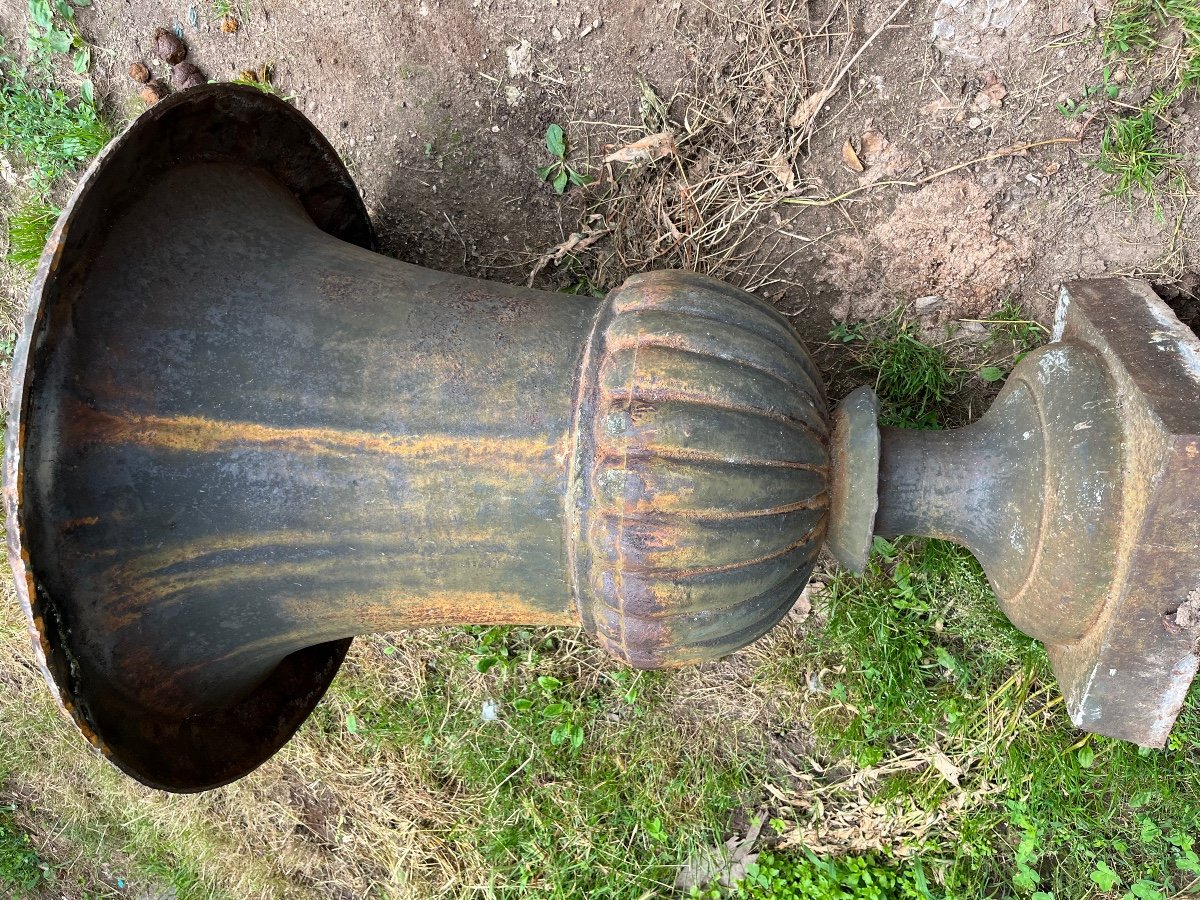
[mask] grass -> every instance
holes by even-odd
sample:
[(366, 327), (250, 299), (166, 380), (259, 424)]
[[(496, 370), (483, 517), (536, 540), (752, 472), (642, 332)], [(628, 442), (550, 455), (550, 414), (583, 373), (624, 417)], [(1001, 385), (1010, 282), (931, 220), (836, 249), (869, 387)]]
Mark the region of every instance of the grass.
[[(769, 691), (810, 697), (802, 715), (817, 731), (819, 776), (792, 770), (813, 787), (774, 809), (784, 864), (799, 865), (811, 850), (884, 850), (929, 874), (930, 896), (1064, 898), (1091, 896), (1166, 898), (1200, 893), (1200, 862), (1193, 848), (1200, 811), (1200, 783), (1193, 775), (1200, 738), (1199, 688), (1162, 753), (1077, 731), (1068, 721), (1043, 647), (1015, 630), (1001, 614), (982, 570), (967, 551), (940, 540), (877, 541), (869, 570), (862, 578), (833, 572), (814, 607), (824, 622), (790, 656), (781, 654), (759, 671)], [(919, 338), (902, 310), (875, 322), (834, 329), (880, 394), (884, 422), (911, 427), (939, 427), (954, 417), (954, 399), (964, 380), (949, 346), (933, 347)], [(1046, 334), (1011, 300), (986, 322), (990, 335), (984, 346), (1000, 376)]]
[[(821, 606), (828, 623), (805, 648), (804, 669), (825, 668), (827, 682), (810, 712), (829, 760), (847, 759), (858, 772), (879, 772), (870, 782), (870, 799), (889, 808), (896, 817), (915, 813), (935, 822), (910, 844), (947, 897), (1047, 896), (1073, 898), (1097, 894), (1096, 873), (1113, 872), (1114, 887), (1142, 890), (1135, 897), (1166, 897), (1197, 890), (1200, 868), (1190, 847), (1200, 815), (1200, 784), (1194, 776), (1200, 724), (1194, 701), (1178, 722), (1168, 751), (1156, 752), (1077, 731), (1068, 722), (1042, 647), (1006, 623), (977, 564), (965, 551), (940, 541), (877, 542), (870, 569), (862, 579), (838, 573), (829, 584)], [(826, 793), (825, 803), (852, 802), (860, 783)]]
[[(378, 696), (352, 689), (339, 691), (339, 702), (363, 752), (396, 751), (409, 759), (410, 774), (424, 790), (439, 791), (451, 785), (459, 813), (442, 828), (443, 840), (457, 848), (471, 868), (490, 872), (489, 887), (498, 897), (525, 895), (611, 897), (659, 896), (671, 887), (676, 871), (695, 847), (720, 840), (732, 807), (751, 790), (760, 771), (753, 752), (739, 758), (675, 719), (665, 675), (621, 670), (580, 644), (579, 633), (496, 628), (467, 630), (457, 653), (445, 654), (421, 678), (420, 689), (379, 702)], [(347, 724), (326, 713), (320, 727), (341, 730)], [(727, 728), (736, 737), (737, 723)]]
[(1186, 177), (1177, 164), (1184, 156), (1170, 149), (1159, 133), (1160, 122), (1170, 99), (1158, 92), (1136, 115), (1115, 118), (1110, 122), (1102, 137), (1099, 157), (1095, 164), (1097, 169), (1113, 177), (1113, 182), (1108, 192), (1112, 197), (1127, 199), (1137, 196), (1153, 197), (1164, 182), (1179, 194), (1187, 191)]
[(59, 216), (59, 210), (45, 203), (34, 201), (28, 201), (8, 219), (8, 249), (6, 258), (9, 263), (30, 271), (36, 267), (49, 234)]
[[(111, 863), (114, 850), (122, 856), (120, 872), (132, 891), (172, 886), (180, 898), (325, 897), (321, 885), (368, 897), (456, 895), (470, 887), (481, 897), (668, 897), (678, 867), (697, 845), (719, 846), (729, 827), (731, 810), (756, 799), (765, 776), (765, 729), (727, 696), (728, 675), (635, 674), (617, 667), (573, 630), (451, 629), (359, 640), (326, 700), (298, 736), (264, 768), (232, 786), (192, 797), (166, 795), (141, 788), (84, 749), (73, 729), (56, 714), (41, 679), (15, 664), (25, 654), (23, 629), (13, 620), (4, 636), (2, 670), (22, 673), (0, 711), (0, 730), (15, 783), (36, 802), (38, 831), (55, 834), (74, 856)], [(766, 703), (748, 683), (735, 699), (744, 708)]]
[(112, 137), (112, 131), (101, 118), (94, 104), (83, 97), (73, 98), (62, 88), (49, 81), (47, 76), (22, 71), (14, 60), (0, 56), (3, 80), (0, 84), (0, 150), (14, 158), (14, 162), (25, 168), (27, 184), (33, 195), (40, 200), (46, 199), (55, 183), (74, 172), (98, 153)]
[[(1152, 751), (1078, 731), (1069, 723), (1043, 647), (1015, 630), (1001, 614), (983, 572), (969, 553), (944, 541), (876, 539), (871, 565), (863, 577), (834, 572), (813, 608), (824, 621), (790, 656), (780, 655), (760, 672), (771, 692), (803, 692), (811, 698), (803, 715), (817, 730), (820, 778), (794, 770), (813, 787), (772, 812), (792, 826), (778, 829), (784, 847), (885, 848), (929, 873), (933, 897), (1026, 897), (1043, 900), (1098, 896), (1160, 900), (1200, 893), (1200, 861), (1193, 847), (1200, 821), (1200, 780), (1194, 776), (1200, 739), (1200, 687), (1194, 690), (1165, 751)], [(929, 428), (949, 418), (955, 375), (945, 351), (922, 344), (899, 312), (878, 322), (843, 332), (860, 364), (875, 374), (886, 416), (899, 424)], [(993, 345), (1004, 347), (1004, 359), (1017, 359), (1045, 335), (1011, 300), (988, 322)], [(841, 836), (850, 822), (858, 831), (847, 847)]]
[(918, 337), (914, 325), (903, 308), (898, 308), (891, 313), (873, 322), (851, 325), (839, 324), (831, 331), (831, 337), (845, 344), (855, 363), (855, 369), (873, 376), (875, 390), (881, 401), (880, 423), (890, 426), (941, 427), (946, 424), (944, 414), (953, 395), (961, 388), (963, 371), (953, 361), (946, 347), (928, 344)]
[(1161, 38), (1172, 31), (1178, 32), (1180, 39), (1169, 67), (1170, 74), (1182, 86), (1194, 89), (1200, 87), (1200, 7), (1192, 0), (1117, 0), (1102, 27), (1102, 38), (1105, 54), (1109, 56), (1132, 53), (1149, 54), (1162, 46)]
[[(1102, 28), (1102, 40), (1106, 56), (1131, 62), (1153, 88), (1147, 100), (1131, 113), (1109, 113), (1095, 167), (1113, 178), (1108, 194), (1131, 203), (1143, 199), (1151, 202), (1157, 217), (1162, 218), (1160, 195), (1165, 193), (1186, 197), (1189, 184), (1180, 163), (1184, 156), (1174, 149), (1169, 112), (1179, 100), (1200, 90), (1200, 7), (1192, 0), (1118, 0)], [(1117, 85), (1109, 85), (1107, 66), (1104, 79), (1110, 100), (1116, 97)]]
[(17, 824), (13, 817), (17, 807), (0, 803), (0, 886), (8, 889), (20, 897), (36, 888), (46, 879), (48, 869), (32, 846), (29, 837)]
[(98, 153), (112, 137), (112, 131), (100, 116), (87, 91), (74, 99), (45, 72), (23, 70), (15, 61), (4, 55), (0, 41), (0, 148), (25, 175), (26, 196), (7, 220), (8, 248), (5, 259), (12, 265), (29, 270), (36, 265), (48, 234), (58, 214), (50, 201), (52, 191)]

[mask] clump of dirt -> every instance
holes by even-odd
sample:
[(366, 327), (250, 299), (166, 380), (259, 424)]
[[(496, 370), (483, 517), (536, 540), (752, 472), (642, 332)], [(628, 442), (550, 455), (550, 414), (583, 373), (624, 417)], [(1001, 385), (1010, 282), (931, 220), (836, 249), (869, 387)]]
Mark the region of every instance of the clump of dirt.
[(153, 105), (166, 96), (166, 91), (164, 86), (158, 81), (151, 81), (142, 88), (139, 95), (143, 103), (148, 106)]
[(187, 55), (187, 46), (179, 37), (166, 28), (158, 28), (155, 32), (153, 38), (153, 48), (156, 55), (169, 65), (174, 65), (183, 61)]
[(826, 278), (842, 290), (842, 299), (831, 311), (836, 319), (875, 319), (900, 303), (924, 296), (936, 296), (945, 301), (944, 308), (961, 317), (981, 316), (995, 309), (1011, 287), (1016, 275), (1031, 256), (1031, 241), (1019, 235), (1004, 236), (998, 232), (989, 194), (972, 178), (951, 176), (934, 182), (899, 199), (891, 216), (871, 229), (866, 239), (843, 236), (827, 259)]
[(174, 87), (180, 90), (204, 84), (206, 80), (198, 67), (185, 61), (174, 65), (172, 72), (172, 83)]

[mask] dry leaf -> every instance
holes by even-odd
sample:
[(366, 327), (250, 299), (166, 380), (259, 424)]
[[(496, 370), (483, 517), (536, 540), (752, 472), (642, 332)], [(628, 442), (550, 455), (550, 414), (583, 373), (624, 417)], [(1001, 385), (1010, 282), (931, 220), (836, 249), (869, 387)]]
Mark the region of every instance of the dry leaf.
[(804, 128), (808, 125), (831, 95), (832, 91), (826, 88), (818, 91), (806, 98), (797, 108), (788, 121), (788, 125), (794, 129)]
[(759, 835), (766, 817), (764, 811), (752, 819), (747, 834), (743, 837), (733, 836), (723, 846), (714, 848), (696, 848), (676, 876), (675, 887), (684, 893), (694, 887), (702, 887), (715, 883), (729, 887), (745, 878), (749, 867), (756, 862), (758, 854), (750, 852)]
[(848, 168), (857, 173), (863, 172), (865, 168), (859, 158), (850, 142), (847, 140), (843, 146), (841, 151), (842, 161)]
[(878, 130), (870, 129), (864, 132), (860, 140), (860, 146), (859, 157), (865, 165), (873, 165), (890, 147), (890, 143)]
[(928, 115), (935, 115), (939, 113), (959, 110), (960, 103), (944, 98), (939, 98), (927, 104), (922, 107), (922, 112)]
[(567, 254), (584, 250), (592, 245), (609, 233), (611, 229), (600, 221), (596, 228), (590, 222), (600, 217), (594, 215), (583, 232), (573, 232), (568, 238), (555, 247), (541, 255), (529, 274), (528, 285), (532, 287), (535, 276), (544, 268), (551, 263), (559, 263)]
[(625, 145), (604, 157), (603, 163), (623, 163), (650, 162), (669, 156), (675, 155), (677, 150), (673, 134), (668, 131), (649, 135), (636, 141)]
[(961, 786), (959, 780), (963, 773), (963, 769), (956, 765), (941, 751), (935, 748), (930, 755), (930, 762), (943, 778), (955, 787)]
[(794, 188), (796, 179), (792, 166), (786, 158), (781, 156), (773, 159), (767, 167), (770, 172), (778, 179), (785, 189), (789, 191)]
[(983, 92), (992, 100), (998, 104), (1007, 97), (1007, 87), (1001, 82), (997, 82), (984, 88)]

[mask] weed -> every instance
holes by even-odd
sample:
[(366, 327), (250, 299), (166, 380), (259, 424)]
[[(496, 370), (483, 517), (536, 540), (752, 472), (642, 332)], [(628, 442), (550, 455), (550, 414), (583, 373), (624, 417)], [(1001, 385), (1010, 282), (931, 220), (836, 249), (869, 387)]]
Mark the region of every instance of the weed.
[(749, 900), (925, 900), (932, 897), (922, 868), (919, 864), (905, 867), (880, 855), (848, 855), (840, 858), (824, 859), (804, 848), (801, 852), (762, 852), (756, 861), (746, 866), (746, 875), (727, 890), (717, 887), (706, 889), (693, 888), (689, 896), (698, 900), (721, 900), (728, 897)]
[(900, 308), (890, 314), (873, 322), (850, 326), (839, 323), (831, 332), (831, 337), (847, 345), (859, 369), (871, 371), (875, 376), (875, 390), (881, 401), (881, 423), (885, 425), (931, 428), (945, 424), (941, 410), (962, 384), (962, 372), (954, 366), (944, 347), (928, 345), (917, 337), (912, 324)]
[(19, 895), (34, 890), (48, 877), (49, 869), (32, 847), (28, 836), (16, 823), (13, 817), (16, 808), (11, 805), (0, 805), (0, 885), (15, 891)]
[[(294, 95), (286, 95), (273, 84), (273, 63), (264, 63), (256, 69), (249, 69), (241, 70), (236, 78), (232, 79), (231, 83), (253, 87), (265, 93), (279, 98), (289, 102), (295, 99)], [(431, 150), (431, 146), (427, 145), (427, 156)]]
[(1019, 363), (1028, 352), (1044, 342), (1049, 333), (1041, 323), (1028, 317), (1018, 300), (1009, 297), (993, 316), (978, 321), (989, 328), (989, 336), (983, 347), (988, 351), (988, 361), (978, 369), (979, 376), (986, 383), (998, 382), (1006, 376), (1011, 368)]
[(1044, 342), (1049, 333), (1045, 326), (1036, 320), (1031, 318), (1022, 306), (1020, 301), (1010, 296), (1004, 302), (996, 313), (982, 322), (990, 327), (992, 336), (990, 342), (994, 344), (998, 338), (1005, 338), (1013, 343), (1016, 364), (1026, 353)]
[(1096, 100), (1115, 100), (1120, 94), (1120, 84), (1113, 80), (1112, 66), (1105, 66), (1102, 71), (1102, 80), (1100, 84), (1085, 86), (1079, 99), (1068, 99), (1058, 104), (1056, 108), (1065, 118), (1072, 119), (1076, 118)]
[(112, 137), (112, 132), (100, 117), (94, 103), (85, 94), (73, 102), (62, 89), (36, 76), (26, 76), (11, 59), (0, 56), (0, 66), (6, 76), (0, 86), (0, 150), (15, 155), (27, 168), (29, 185), (39, 200), (45, 200), (56, 179), (71, 172), (97, 154)]
[[(1108, 117), (1095, 167), (1115, 179), (1108, 195), (1131, 202), (1141, 196), (1152, 202), (1157, 217), (1163, 217), (1157, 194), (1163, 183), (1174, 192), (1186, 196), (1187, 179), (1179, 165), (1181, 158), (1162, 131), (1169, 109), (1188, 92), (1200, 89), (1200, 8), (1194, 0), (1117, 0), (1101, 31), (1105, 54), (1113, 58), (1136, 53), (1145, 61), (1153, 55), (1170, 54), (1167, 74), (1151, 73), (1150, 78), (1154, 88), (1145, 104), (1133, 114), (1113, 114)], [(1065, 114), (1072, 114), (1083, 107), (1072, 102)], [(1179, 36), (1165, 42), (1165, 35), (1175, 32)], [(1109, 67), (1105, 67), (1105, 85), (1108, 81)]]
[(31, 201), (19, 208), (10, 218), (8, 224), (8, 235), (9, 247), (6, 258), (9, 263), (31, 271), (36, 267), (49, 234), (55, 223), (59, 214), (59, 210), (47, 204)]
[(1183, 173), (1175, 164), (1183, 157), (1169, 149), (1157, 130), (1161, 111), (1168, 103), (1167, 98), (1157, 93), (1149, 104), (1135, 115), (1111, 119), (1102, 139), (1099, 158), (1094, 164), (1097, 169), (1114, 177), (1115, 181), (1108, 194), (1130, 202), (1136, 197), (1135, 191), (1148, 198), (1154, 198), (1157, 185), (1165, 178), (1176, 191), (1186, 191), (1187, 184)]
[(566, 163), (568, 148), (564, 131), (560, 126), (552, 123), (547, 129), (545, 137), (546, 146), (553, 158), (551, 163), (537, 169), (540, 180), (550, 182), (556, 193), (562, 194), (568, 185), (585, 186), (595, 181), (593, 176), (581, 174)]
[(31, 21), (29, 25), (27, 43), (30, 54), (44, 67), (48, 67), (50, 58), (55, 54), (71, 54), (72, 65), (76, 74), (85, 74), (91, 66), (91, 49), (80, 33), (74, 19), (75, 7), (89, 7), (92, 0), (29, 0), (28, 7)]

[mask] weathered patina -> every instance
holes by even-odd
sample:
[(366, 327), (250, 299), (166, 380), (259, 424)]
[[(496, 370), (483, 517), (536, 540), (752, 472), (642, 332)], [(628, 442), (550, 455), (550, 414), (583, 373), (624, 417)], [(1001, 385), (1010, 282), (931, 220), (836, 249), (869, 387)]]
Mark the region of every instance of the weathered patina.
[(4, 488), (11, 562), (39, 662), (66, 711), (94, 745), (141, 782), (176, 792), (209, 788), (242, 776), (280, 748), (318, 702), (356, 634), (451, 623), (580, 624), (617, 658), (637, 667), (676, 666), (715, 658), (757, 639), (784, 616), (808, 579), (823, 540), (847, 567), (863, 569), (873, 534), (928, 534), (962, 542), (977, 555), (1013, 623), (1047, 644), (1074, 720), (1082, 727), (1151, 745), (1162, 744), (1195, 672), (1200, 593), (1196, 575), (1200, 343), (1144, 285), (1116, 281), (1077, 283), (1066, 291), (1057, 342), (1026, 357), (982, 421), (953, 433), (880, 429), (871, 389), (856, 390), (831, 417), (820, 376), (787, 318), (754, 296), (695, 273), (661, 272), (635, 276), (604, 299), (569, 297), (433, 272), (373, 253), (372, 227), (350, 176), (322, 136), (294, 109), (251, 88), (211, 84), (157, 103), (107, 148), (82, 180), (43, 254), (14, 363)]
[[(1028, 355), (1014, 370), (988, 412), (975, 424), (949, 432), (882, 428), (875, 533), (885, 536), (918, 535), (945, 538), (967, 546), (981, 563), (1006, 615), (1019, 629), (1045, 643), (1073, 722), (1083, 729), (1153, 747), (1163, 747), (1197, 670), (1200, 614), (1200, 342), (1146, 283), (1125, 279), (1075, 281), (1063, 288), (1053, 343)], [(870, 493), (864, 483), (851, 490)]]
[(619, 658), (635, 666), (673, 666), (714, 658), (756, 639), (784, 615), (809, 576), (824, 534), (828, 476), (826, 399), (816, 370), (785, 317), (756, 297), (705, 277), (672, 271), (639, 276), (603, 300), (546, 293), (433, 272), (373, 253), (370, 225), (350, 178), (321, 136), (293, 109), (250, 88), (214, 86), (189, 90), (158, 104), (112, 145), (89, 171), (58, 226), (34, 284), (30, 316), (17, 358), (7, 462), (10, 557), (49, 677), (77, 724), (116, 764), (148, 784), (173, 790), (203, 789), (238, 777), (277, 750), (317, 702), (355, 634), (451, 623), (582, 624)]

